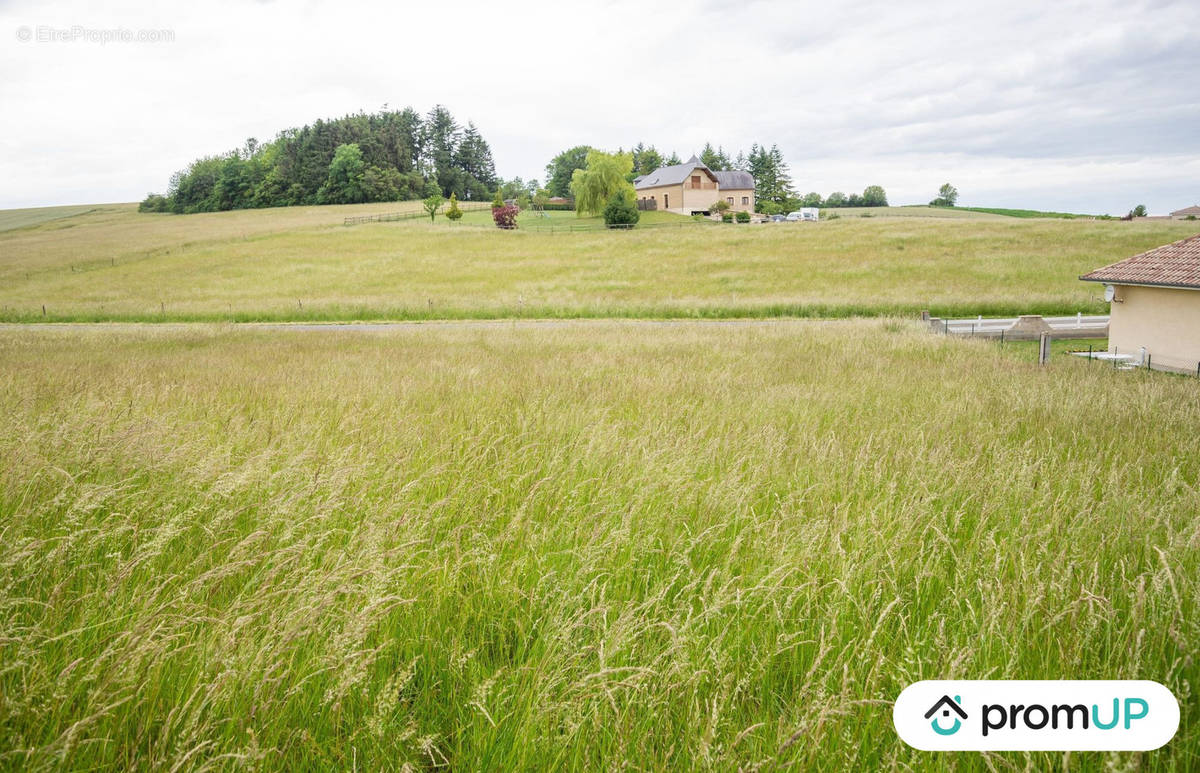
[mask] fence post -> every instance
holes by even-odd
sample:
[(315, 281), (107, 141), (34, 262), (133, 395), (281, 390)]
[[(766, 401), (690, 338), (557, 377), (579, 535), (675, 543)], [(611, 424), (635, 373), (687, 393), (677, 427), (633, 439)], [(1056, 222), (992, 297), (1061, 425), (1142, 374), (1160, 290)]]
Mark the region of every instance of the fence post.
[(1050, 350), (1050, 334), (1044, 331), (1040, 333), (1039, 348), (1039, 365), (1045, 365), (1048, 361)]

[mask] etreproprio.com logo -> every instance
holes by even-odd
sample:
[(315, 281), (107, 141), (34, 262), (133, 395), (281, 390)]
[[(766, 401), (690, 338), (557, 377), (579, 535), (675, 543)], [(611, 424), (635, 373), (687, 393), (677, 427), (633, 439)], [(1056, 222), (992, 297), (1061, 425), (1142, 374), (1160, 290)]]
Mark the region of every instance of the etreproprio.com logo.
[(1151, 750), (1166, 744), (1175, 734), (1179, 721), (1179, 706), (1172, 693), (1161, 684), (1150, 681), (922, 681), (909, 686), (898, 697), (893, 709), (894, 726), (902, 739), (915, 748), (933, 751), (971, 751), (1033, 750), (1050, 751), (1099, 750)]

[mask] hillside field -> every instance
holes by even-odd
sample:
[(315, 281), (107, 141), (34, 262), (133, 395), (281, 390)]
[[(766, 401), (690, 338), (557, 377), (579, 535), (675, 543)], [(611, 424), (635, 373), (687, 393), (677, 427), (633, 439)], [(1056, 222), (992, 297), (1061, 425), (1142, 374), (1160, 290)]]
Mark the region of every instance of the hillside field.
[(628, 232), (548, 232), (546, 224), (579, 222), (568, 212), (538, 223), (524, 216), (522, 229), (507, 233), (487, 226), (487, 213), (471, 213), (464, 223), (409, 221), (343, 226), (345, 216), (419, 208), (416, 202), (365, 205), (271, 209), (180, 216), (138, 213), (132, 205), (105, 205), (39, 222), (27, 209), (16, 226), (0, 232), (0, 321), (252, 321), (538, 317), (724, 317), (912, 315), (925, 308), (939, 315), (1102, 312), (1097, 289), (1076, 280), (1085, 271), (1194, 233), (1196, 225), (1177, 222), (1118, 222), (1006, 218), (988, 215), (933, 217), (923, 208), (894, 207), (871, 218), (847, 215), (826, 222), (745, 226), (698, 223), (664, 213), (648, 213), (647, 227)]
[[(1200, 677), (1200, 433), (1195, 379), (1124, 371), (1065, 357), (1039, 369), (1025, 351), (923, 333), (913, 321), (767, 321), (731, 324), (608, 322), (390, 328), (387, 332), (274, 330), (198, 325), (0, 328), (0, 684), (3, 769), (514, 770), (576, 769), (1195, 770), (1200, 764), (1196, 686)], [(927, 754), (904, 746), (891, 728), (891, 702), (904, 685), (925, 678), (1146, 678), (1166, 683), (1182, 704), (1181, 730), (1169, 746), (1149, 754)]]

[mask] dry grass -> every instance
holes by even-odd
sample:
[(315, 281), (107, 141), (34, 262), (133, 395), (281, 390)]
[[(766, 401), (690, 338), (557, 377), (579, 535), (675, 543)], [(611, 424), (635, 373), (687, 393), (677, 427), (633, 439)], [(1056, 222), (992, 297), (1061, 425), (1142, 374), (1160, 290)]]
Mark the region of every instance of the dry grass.
[(55, 220), (74, 217), (107, 209), (113, 205), (69, 205), (63, 206), (0, 210), (0, 231), (5, 231), (35, 226)]
[(402, 208), (399, 203), (351, 207), (310, 207), (180, 216), (141, 214), (122, 206), (0, 234), (0, 319), (12, 321), (75, 320), (289, 320), (541, 317), (677, 317), (907, 315), (926, 307), (941, 315), (1096, 312), (1105, 309), (1095, 288), (1077, 280), (1080, 273), (1192, 233), (1196, 226), (1177, 222), (1138, 223), (1016, 219), (848, 218), (823, 223), (647, 229), (642, 231), (557, 234), (410, 222), (341, 226), (345, 214)]
[[(0, 331), (0, 766), (30, 769), (403, 769), (776, 769), (1196, 769), (1200, 764), (1196, 698), (1200, 561), (1200, 410), (1196, 381), (1060, 360), (1042, 371), (985, 343), (928, 336), (901, 322), (767, 323), (760, 327), (595, 325), (584, 328), (407, 329), (380, 334), (154, 328), (80, 332), (46, 327)], [(1178, 695), (1184, 720), (1172, 744), (1147, 755), (928, 755), (903, 746), (890, 727), (890, 704), (903, 685), (922, 678), (1153, 678)]]

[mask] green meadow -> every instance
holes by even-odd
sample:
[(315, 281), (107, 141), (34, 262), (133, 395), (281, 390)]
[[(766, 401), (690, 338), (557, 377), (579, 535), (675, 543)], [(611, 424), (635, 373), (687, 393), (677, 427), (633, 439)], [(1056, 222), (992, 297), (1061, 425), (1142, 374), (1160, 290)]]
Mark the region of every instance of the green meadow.
[[(383, 204), (251, 210), (181, 216), (137, 213), (132, 205), (105, 205), (39, 222), (26, 213), (23, 226), (0, 231), (0, 321), (299, 321), (537, 317), (580, 318), (826, 317), (912, 315), (925, 308), (938, 315), (1100, 312), (1105, 308), (1095, 288), (1077, 281), (1078, 274), (1196, 232), (1194, 224), (1005, 218), (967, 213), (938, 218), (926, 208), (889, 207), (868, 218), (850, 212), (830, 222), (724, 226), (661, 213), (647, 213), (645, 226), (629, 232), (594, 230), (598, 221), (560, 212), (539, 219), (526, 212), (517, 231), (503, 232), (488, 226), (488, 212), (471, 212), (456, 226), (441, 218), (344, 226), (344, 217), (419, 208), (416, 202)], [(572, 225), (590, 228), (576, 233), (563, 228)]]
[[(836, 322), (590, 323), (407, 326), (376, 333), (163, 325), (76, 329), (44, 325), (0, 330), (0, 722), (4, 737), (0, 766), (10, 769), (510, 770), (595, 769), (1194, 770), (1200, 763), (1196, 697), (1200, 575), (1200, 408), (1194, 380), (1146, 372), (1126, 373), (1062, 356), (1046, 368), (995, 343), (931, 336), (909, 321), (861, 320)], [(1143, 678), (1164, 682), (1181, 701), (1182, 727), (1170, 745), (1154, 753), (928, 754), (904, 746), (891, 730), (891, 702), (904, 685), (927, 678)]]
[[(108, 205), (0, 212), (0, 323), (0, 341), (0, 769), (41, 770), (781, 770), (1192, 770), (1200, 768), (1196, 689), (1200, 646), (1200, 380), (1149, 371), (1124, 372), (1066, 355), (1093, 342), (1057, 342), (1049, 366), (1037, 367), (1035, 346), (929, 335), (913, 318), (923, 308), (941, 316), (1105, 311), (1081, 273), (1194, 233), (1194, 223), (1025, 218), (918, 207), (844, 211), (821, 223), (725, 225), (651, 212), (629, 233), (565, 212), (523, 213), (516, 232), (491, 228), (490, 213), (343, 226), (344, 217), (420, 210), (404, 202), (168, 216)], [(912, 681), (938, 679), (1150, 679), (1168, 685), (1181, 703), (1181, 729), (1168, 747), (1150, 753), (928, 754), (903, 745), (891, 726), (892, 700)], [(237, 322), (412, 321), (407, 325), (322, 329)]]

